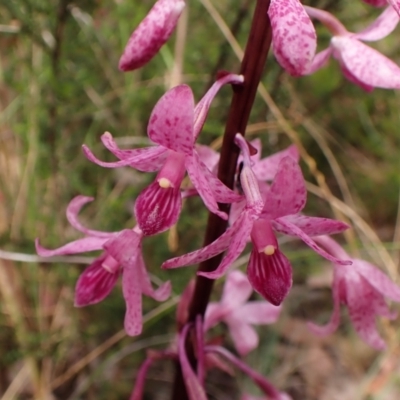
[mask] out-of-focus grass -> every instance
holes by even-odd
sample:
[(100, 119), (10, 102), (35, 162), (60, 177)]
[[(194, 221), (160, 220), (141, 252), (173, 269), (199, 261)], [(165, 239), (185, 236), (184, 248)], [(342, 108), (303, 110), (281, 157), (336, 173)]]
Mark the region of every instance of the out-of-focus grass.
[[(139, 141), (146, 138), (146, 125), (152, 107), (166, 89), (180, 81), (191, 85), (198, 100), (211, 80), (210, 73), (219, 69), (237, 71), (239, 63), (221, 30), (221, 21), (216, 23), (203, 6), (206, 2), (189, 2), (187, 26), (183, 22), (175, 48), (173, 40), (142, 70), (123, 75), (117, 68), (119, 56), (132, 30), (152, 5), (151, 1), (82, 1), (5, 0), (0, 10), (0, 249), (19, 253), (33, 254), (35, 236), (47, 247), (56, 247), (80, 236), (66, 222), (65, 207), (74, 195), (81, 194), (96, 197), (83, 211), (82, 220), (92, 228), (110, 230), (133, 226), (132, 207), (135, 196), (153, 177), (128, 169), (107, 170), (92, 164), (83, 157), (80, 148), (86, 142), (101, 159), (112, 160), (98, 140), (106, 129), (122, 140)], [(309, 180), (317, 184), (306, 210), (308, 214), (339, 216), (356, 225), (356, 231), (346, 237), (350, 248), (385, 268), (391, 257), (391, 275), (397, 275), (400, 232), (396, 219), (399, 201), (399, 94), (378, 89), (368, 95), (343, 79), (335, 62), (312, 76), (295, 80), (284, 76), (271, 55), (263, 83), (273, 100), (260, 95), (252, 112), (251, 129), (262, 137), (267, 155), (294, 141), (303, 146), (304, 172)], [(99, 399), (127, 398), (145, 347), (166, 343), (165, 334), (175, 333), (173, 302), (165, 307), (144, 298), (144, 313), (149, 313), (143, 339), (127, 339), (121, 329), (125, 308), (119, 288), (103, 303), (83, 309), (72, 308), (74, 284), (84, 265), (75, 263), (27, 263), (0, 259), (0, 391), (3, 400), (20, 398)], [(277, 383), (290, 389), (295, 399), (392, 398), (383, 393), (399, 393), (395, 376), (399, 366), (390, 356), (390, 350), (379, 358), (372, 352), (361, 358), (364, 347), (354, 349), (354, 363), (347, 363), (345, 369), (336, 368), (334, 361), (345, 359), (350, 345), (359, 342), (348, 325), (322, 347), (311, 341), (290, 336), (287, 326), (316, 313), (314, 298), (318, 301), (322, 320), (329, 312), (329, 290), (308, 287), (306, 280), (320, 268), (325, 268), (321, 260), (288, 244), (297, 280), (283, 319), (276, 329), (261, 328), (261, 350), (248, 358), (263, 372), (272, 375)], [(189, 199), (177, 228), (179, 253), (200, 247), (207, 214), (197, 199)], [(144, 245), (149, 270), (163, 280), (172, 278), (175, 293), (180, 293), (195, 269), (189, 268), (169, 273), (159, 271), (159, 264), (172, 254), (165, 234), (147, 240)], [(200, 140), (204, 143), (220, 139), (230, 97), (230, 88), (224, 88), (215, 100)], [(354, 15), (370, 18), (377, 13), (361, 3), (321, 2), (313, 6), (328, 4), (354, 31), (362, 26), (362, 20), (348, 17)], [(150, 398), (168, 399), (166, 380), (171, 380), (171, 368), (163, 365), (158, 368)], [(240, 18), (237, 1), (212, 2), (229, 29)], [(244, 45), (251, 15), (251, 1), (242, 0), (244, 20), (235, 27), (239, 47)], [(334, 387), (348, 367), (361, 384), (345, 393)], [(399, 63), (400, 57), (395, 34), (376, 46)], [(313, 381), (303, 363), (309, 363), (311, 371), (318, 371), (318, 360), (324, 360), (328, 373)], [(399, 333), (387, 324), (384, 331), (396, 355)], [(325, 397), (316, 389), (322, 382), (333, 391), (332, 397)], [(212, 383), (213, 398), (226, 398), (217, 384)], [(327, 33), (318, 26), (322, 46), (328, 39)], [(294, 331), (302, 333), (301, 321)]]

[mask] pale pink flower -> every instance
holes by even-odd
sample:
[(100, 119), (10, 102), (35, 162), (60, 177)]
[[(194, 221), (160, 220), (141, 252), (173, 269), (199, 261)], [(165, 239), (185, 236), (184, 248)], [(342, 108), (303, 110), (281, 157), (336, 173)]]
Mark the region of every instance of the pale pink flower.
[(186, 170), (192, 182), (208, 209), (222, 218), (227, 219), (226, 213), (218, 210), (218, 203), (229, 203), (241, 200), (241, 196), (235, 193), (224, 185), (207, 167), (200, 158), (195, 142), (202, 128), (212, 100), (222, 85), (229, 83), (243, 83), (243, 77), (235, 74), (223, 74), (215, 83), (195, 107), (193, 93), (187, 85), (180, 85), (170, 90), (158, 101), (151, 114), (148, 126), (148, 136), (158, 146), (129, 150), (120, 150), (109, 132), (105, 133), (102, 137), (102, 142), (120, 161), (107, 163), (97, 159), (87, 147), (83, 145), (83, 151), (88, 159), (104, 167), (113, 168), (124, 166), (130, 166), (142, 171), (159, 171), (156, 178), (155, 182), (142, 192), (138, 197), (135, 203), (135, 214), (140, 228), (145, 235), (152, 235), (166, 230), (177, 221), (181, 208), (181, 200), (180, 185)]
[(306, 11), (312, 18), (316, 18), (321, 22), (329, 29), (333, 36), (329, 47), (316, 55), (312, 63), (309, 67), (307, 74), (311, 74), (326, 65), (331, 55), (338, 61), (344, 76), (353, 83), (357, 84), (365, 90), (370, 91), (375, 87), (390, 89), (400, 89), (400, 67), (391, 60), (380, 53), (376, 50), (362, 43), (362, 41), (377, 41), (389, 35), (395, 28), (399, 21), (399, 16), (392, 7), (388, 7), (372, 24), (362, 31), (357, 33), (351, 33), (331, 14), (325, 11), (305, 6)]
[(184, 0), (158, 0), (141, 23), (132, 34), (119, 61), (119, 68), (124, 71), (130, 71), (141, 67), (153, 58), (170, 37), (185, 6)]
[[(376, 329), (375, 320), (377, 316), (383, 316), (393, 320), (397, 314), (390, 311), (385, 301), (385, 297), (396, 302), (400, 302), (400, 288), (391, 281), (383, 272), (373, 265), (366, 261), (359, 259), (352, 259), (353, 263), (351, 266), (345, 266), (334, 263), (333, 294), (334, 310), (329, 322), (324, 326), (319, 326), (309, 322), (310, 329), (315, 333), (321, 335), (331, 334), (338, 328), (340, 320), (340, 305), (341, 303), (347, 306), (351, 320), (357, 332), (363, 340), (371, 346), (377, 349), (384, 349), (386, 345)], [(321, 236), (315, 239), (321, 245), (327, 249), (334, 257), (347, 258), (351, 258), (340, 245), (328, 236)]]
[(300, 76), (306, 73), (314, 57), (317, 43), (317, 39), (314, 27), (304, 8), (299, 0), (271, 0), (268, 12), (269, 17), (271, 21), (274, 55), (281, 66), (289, 73), (294, 76)]
[(67, 209), (67, 219), (74, 228), (84, 233), (85, 237), (69, 243), (57, 249), (49, 250), (42, 247), (37, 238), (36, 243), (37, 254), (44, 257), (81, 253), (97, 250), (103, 250), (102, 254), (82, 273), (77, 282), (75, 296), (75, 306), (80, 307), (97, 303), (106, 298), (115, 285), (118, 277), (122, 271), (122, 282), (123, 294), (126, 302), (125, 329), (128, 334), (132, 336), (140, 334), (142, 330), (142, 294), (153, 298), (158, 301), (164, 301), (170, 296), (171, 286), (169, 281), (160, 286), (156, 291), (153, 288), (144, 263), (141, 246), (143, 234), (138, 228), (123, 230), (119, 232), (106, 232), (87, 229), (78, 221), (77, 216), (83, 205), (93, 200), (91, 197), (77, 196), (70, 203)]
[(222, 295), (221, 301), (217, 303), (213, 302), (209, 303), (206, 312), (204, 326), (206, 331), (220, 322), (226, 323), (235, 346), (239, 354), (243, 356), (258, 347), (259, 340), (258, 335), (252, 325), (270, 324), (275, 322), (279, 316), (281, 310), (280, 306), (274, 306), (265, 301), (248, 301), (253, 291), (251, 286), (245, 274), (239, 271), (233, 271), (227, 276)]

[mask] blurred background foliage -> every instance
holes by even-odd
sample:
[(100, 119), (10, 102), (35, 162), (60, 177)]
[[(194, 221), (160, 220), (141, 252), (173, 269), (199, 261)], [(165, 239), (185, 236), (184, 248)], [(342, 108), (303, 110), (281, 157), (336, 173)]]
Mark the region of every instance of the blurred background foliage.
[[(119, 287), (103, 303), (83, 309), (73, 309), (74, 283), (88, 259), (45, 261), (35, 256), (34, 239), (38, 236), (45, 247), (57, 247), (80, 236), (66, 223), (65, 208), (74, 195), (82, 194), (96, 198), (82, 213), (82, 220), (92, 228), (112, 231), (134, 226), (132, 208), (135, 197), (154, 177), (129, 169), (108, 170), (88, 162), (80, 150), (85, 142), (100, 159), (113, 160), (98, 138), (108, 130), (124, 145), (131, 147), (147, 145), (146, 126), (153, 105), (168, 88), (180, 83), (190, 84), (198, 100), (212, 82), (218, 70), (238, 71), (240, 63), (222, 30), (225, 23), (243, 49), (246, 42), (254, 0), (190, 0), (174, 37), (144, 69), (126, 74), (117, 70), (118, 61), (128, 37), (154, 2), (147, 0), (3, 0), (0, 4), (0, 348), (0, 399), (127, 399), (146, 348), (167, 344), (175, 334), (174, 305), (194, 270), (189, 268), (167, 273), (158, 269), (164, 259), (200, 247), (207, 214), (199, 199), (188, 199), (176, 230), (144, 241), (145, 257), (155, 282), (172, 278), (175, 296), (164, 305), (144, 298), (145, 330), (140, 338), (127, 338), (122, 329), (124, 304)], [(297, 79), (289, 78), (270, 55), (263, 81), (265, 90), (256, 100), (247, 134), (262, 138), (265, 156), (296, 142), (301, 150), (303, 171), (309, 183), (308, 214), (341, 218), (356, 227), (345, 237), (351, 250), (376, 263), (397, 280), (400, 228), (398, 213), (400, 177), (399, 92), (376, 89), (369, 95), (343, 78), (335, 61), (312, 76)], [(328, 266), (297, 243), (285, 244), (295, 270), (295, 284), (280, 323), (273, 327), (261, 327), (261, 349), (248, 357), (248, 361), (297, 399), (399, 399), (399, 352), (397, 324), (383, 324), (384, 335), (390, 344), (388, 351), (378, 355), (360, 342), (347, 322), (335, 336), (323, 340), (312, 337), (305, 328), (305, 319), (326, 320), (331, 309)], [(359, 30), (380, 13), (360, 1), (307, 0), (306, 4), (330, 10), (351, 30)], [(199, 141), (219, 147), (232, 91), (227, 86), (217, 96)], [(244, 378), (215, 372), (209, 382), (210, 399), (237, 399), (238, 387), (254, 390)], [(167, 362), (150, 370), (147, 399), (168, 399), (173, 370)], [(399, 29), (386, 39), (372, 45), (400, 63)], [(317, 24), (320, 49), (328, 45), (329, 33)]]

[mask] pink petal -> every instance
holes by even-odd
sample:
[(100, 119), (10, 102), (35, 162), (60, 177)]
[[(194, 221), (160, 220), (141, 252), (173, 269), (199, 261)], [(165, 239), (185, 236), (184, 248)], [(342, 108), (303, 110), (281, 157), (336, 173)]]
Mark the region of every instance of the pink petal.
[(297, 163), (299, 160), (299, 153), (295, 145), (291, 145), (286, 149), (282, 151), (278, 152), (255, 163), (252, 169), (258, 180), (262, 181), (273, 180), (273, 179), (278, 171), (278, 166), (282, 159), (288, 156), (293, 158)]
[(310, 75), (327, 65), (328, 62), (332, 54), (332, 49), (333, 48), (329, 47), (328, 48), (317, 53), (305, 73), (305, 75)]
[(255, 291), (259, 293), (267, 300), (274, 305), (279, 306), (288, 293), (292, 285), (292, 268), (288, 259), (278, 249), (271, 255), (267, 255), (263, 253), (259, 253), (254, 247), (253, 249), (250, 258), (247, 270), (249, 280)]
[(335, 37), (331, 39), (331, 44), (340, 55), (341, 60), (354, 77), (365, 84), (376, 87), (391, 89), (396, 89), (400, 88), (400, 69), (398, 65), (377, 51), (365, 45), (359, 41), (350, 37)]
[(98, 258), (88, 267), (81, 274), (77, 282), (75, 290), (75, 307), (81, 307), (97, 303), (101, 301), (108, 296), (114, 287), (119, 276), (119, 272), (111, 273), (104, 268), (103, 268), (102, 264), (108, 255), (104, 253), (103, 255)]
[(187, 358), (185, 345), (186, 339), (190, 325), (186, 325), (183, 329), (181, 333), (179, 338), (178, 347), (179, 359), (186, 388), (189, 400), (207, 400), (207, 397), (205, 391), (198, 378), (194, 372)]
[(235, 317), (236, 317), (246, 323), (250, 324), (259, 325), (270, 324), (276, 322), (279, 317), (282, 307), (273, 305), (265, 301), (252, 301), (245, 304), (239, 308), (235, 312)]
[(232, 311), (236, 310), (239, 306), (243, 305), (250, 296), (253, 290), (250, 284), (246, 275), (240, 271), (235, 270), (228, 274), (225, 283), (222, 295), (221, 301), (227, 308), (232, 310)]
[(77, 217), (82, 207), (86, 204), (94, 200), (92, 197), (80, 196), (76, 196), (69, 204), (66, 211), (67, 220), (73, 227), (81, 232), (85, 233), (87, 235), (102, 238), (109, 238), (115, 234), (112, 232), (107, 232), (88, 229), (81, 224)]
[(114, 155), (121, 160), (130, 159), (130, 166), (144, 172), (153, 172), (159, 170), (164, 163), (168, 152), (163, 146), (156, 146), (133, 149), (120, 149), (109, 132), (105, 132), (101, 137), (103, 145)]
[(329, 321), (326, 325), (322, 326), (316, 324), (311, 322), (307, 324), (310, 330), (315, 334), (321, 336), (325, 336), (331, 334), (336, 331), (339, 325), (340, 321), (340, 305), (341, 297), (340, 299), (341, 294), (340, 285), (344, 285), (344, 283), (339, 277), (337, 272), (337, 268), (335, 268), (334, 273), (334, 278), (332, 291), (333, 299), (333, 312)]
[(209, 245), (197, 250), (187, 254), (167, 260), (162, 264), (161, 268), (166, 269), (177, 268), (198, 263), (213, 257), (221, 253), (227, 249), (232, 238), (234, 234), (235, 235), (237, 227), (242, 223), (242, 218), (238, 223), (227, 230), (217, 239)]
[(170, 280), (162, 284), (155, 290), (154, 290), (143, 259), (141, 248), (140, 247), (136, 260), (136, 268), (139, 275), (137, 278), (140, 282), (142, 293), (156, 300), (161, 302), (166, 300), (170, 296), (171, 292), (171, 285)]
[(307, 194), (304, 179), (300, 168), (294, 159), (290, 157), (284, 157), (278, 166), (278, 171), (267, 195), (262, 216), (272, 219), (287, 215), (294, 214), (302, 210), (305, 206)]
[(245, 356), (246, 355), (257, 347), (259, 342), (258, 334), (253, 327), (245, 323), (238, 318), (232, 316), (226, 320), (229, 327), (229, 332), (231, 336), (234, 343), (236, 349), (241, 356)]
[(279, 218), (279, 225), (273, 224), (274, 228), (279, 232), (281, 232), (281, 227), (283, 233), (290, 235), (299, 237), (302, 240), (312, 249), (323, 257), (332, 262), (337, 264), (344, 265), (351, 265), (353, 261), (349, 260), (342, 260), (335, 257), (328, 253), (320, 247), (312, 240), (310, 236), (309, 236), (299, 228), (288, 220), (284, 218)]
[(148, 357), (141, 365), (137, 374), (135, 385), (134, 389), (130, 397), (130, 400), (143, 400), (144, 389), (146, 377), (149, 369), (155, 360), (154, 358), (150, 357)]
[(326, 218), (312, 217), (307, 216), (298, 214), (294, 214), (275, 219), (271, 222), (275, 230), (285, 234), (291, 235), (291, 230), (286, 230), (284, 226), (280, 224), (280, 220), (288, 221), (295, 225), (299, 228), (306, 234), (310, 236), (329, 235), (340, 233), (348, 229), (349, 229), (349, 225), (343, 222)]
[(159, 146), (149, 148), (148, 147), (149, 151), (143, 152), (131, 158), (126, 158), (119, 161), (113, 162), (105, 162), (100, 160), (96, 158), (89, 148), (85, 145), (83, 145), (82, 148), (84, 155), (92, 162), (103, 167), (108, 168), (117, 168), (127, 166), (146, 172), (150, 172), (158, 170), (165, 160), (167, 150)]
[(377, 295), (382, 296), (375, 291), (362, 277), (358, 283), (353, 282), (352, 286), (347, 288), (346, 292), (347, 298), (347, 304), (351, 320), (357, 332), (364, 341), (374, 348), (380, 350), (384, 349), (386, 346), (383, 340), (379, 334), (376, 327), (375, 316), (373, 312), (373, 304)]
[(208, 181), (209, 184), (217, 202), (222, 203), (228, 203), (237, 202), (243, 199), (243, 196), (237, 193), (230, 189), (221, 182), (202, 162), (199, 157), (198, 161), (201, 171)]
[(193, 129), (194, 119), (194, 100), (192, 90), (186, 85), (179, 85), (166, 92), (160, 99), (155, 106), (151, 114), (148, 126), (148, 135), (151, 140), (156, 143), (171, 150), (189, 155), (192, 153), (194, 145)]
[(213, 327), (218, 323), (222, 321), (223, 321), (226, 316), (230, 311), (229, 309), (222, 304), (221, 303), (211, 302), (212, 303), (208, 303), (204, 319), (204, 330), (207, 331)]
[(363, 2), (372, 6), (377, 7), (382, 7), (386, 6), (388, 2), (391, 3), (391, 0), (363, 0)]
[(383, 12), (373, 23), (363, 30), (355, 34), (353, 37), (365, 41), (376, 41), (384, 38), (390, 34), (396, 27), (400, 19), (398, 14), (393, 7), (387, 7)]
[(373, 265), (363, 260), (356, 259), (352, 261), (354, 262), (354, 267), (359, 274), (372, 286), (379, 292), (393, 301), (400, 302), (400, 287), (391, 281), (383, 272)]
[(217, 80), (206, 93), (196, 106), (194, 112), (194, 138), (197, 138), (203, 126), (209, 110), (212, 101), (222, 86), (229, 83), (235, 84), (239, 84), (244, 82), (244, 77), (241, 75), (232, 74), (228, 73), (223, 73)]
[(119, 68), (123, 71), (129, 71), (139, 68), (145, 64), (156, 55), (161, 47), (170, 37), (177, 23), (179, 17), (185, 5), (184, 0), (158, 0), (141, 23), (132, 34), (119, 61)]
[(168, 229), (177, 222), (182, 208), (182, 200), (179, 187), (177, 188), (170, 187), (166, 188), (161, 187), (159, 183), (155, 181), (141, 192), (135, 202), (134, 211), (137, 222), (144, 235), (148, 236), (163, 232)]
[(373, 91), (374, 87), (370, 85), (366, 84), (358, 79), (357, 77), (353, 75), (353, 73), (349, 70), (347, 68), (339, 58), (339, 62), (342, 73), (345, 78), (354, 84), (360, 87), (368, 93)]
[(86, 237), (81, 239), (76, 240), (69, 243), (56, 249), (50, 250), (43, 247), (39, 244), (39, 239), (35, 240), (36, 251), (38, 255), (44, 257), (48, 257), (60, 255), (66, 255), (78, 253), (82, 253), (101, 249), (105, 242), (110, 239), (108, 238), (90, 237)]
[(312, 23), (300, 2), (297, 0), (272, 0), (268, 12), (271, 21), (272, 29), (274, 52), (276, 59), (283, 68), (293, 76), (299, 76), (304, 74), (308, 69), (314, 56), (316, 48), (316, 34)]
[[(400, 16), (400, 0), (387, 0), (387, 1), (396, 11)], [(369, 0), (372, 1), (374, 0)], [(378, 1), (379, 1), (379, 0), (375, 0)], [(384, 0), (381, 0), (382, 1)]]
[(215, 171), (214, 170), (218, 164), (220, 156), (220, 154), (219, 153), (208, 146), (204, 145), (196, 144), (195, 147), (198, 154), (201, 162), (211, 171)]
[(215, 193), (213, 191), (209, 180), (209, 176), (204, 175), (201, 165), (201, 162), (197, 153), (193, 152), (192, 156), (186, 157), (186, 168), (190, 178), (193, 184), (197, 190), (208, 210), (217, 215), (221, 218), (226, 220), (228, 218), (226, 213), (219, 211)]
[[(229, 245), (228, 250), (222, 261), (217, 268), (217, 269), (211, 272), (199, 272), (198, 275), (204, 276), (210, 279), (216, 279), (221, 277), (238, 257), (244, 249), (246, 245), (252, 229), (253, 225), (252, 213), (247, 210), (243, 214), (243, 218), (236, 221), (234, 225), (230, 229), (234, 230), (235, 234), (231, 237), (231, 241)], [(242, 223), (238, 223), (239, 220)]]

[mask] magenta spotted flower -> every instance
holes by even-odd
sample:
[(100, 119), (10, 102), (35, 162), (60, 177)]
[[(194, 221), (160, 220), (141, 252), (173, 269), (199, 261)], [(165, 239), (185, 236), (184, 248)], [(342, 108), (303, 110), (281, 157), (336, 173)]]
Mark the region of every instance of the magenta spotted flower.
[(130, 71), (141, 67), (153, 58), (170, 37), (185, 6), (184, 0), (158, 0), (141, 23), (139, 25), (132, 34), (119, 61), (119, 68), (123, 71)]
[(70, 203), (67, 209), (67, 219), (74, 228), (84, 233), (86, 237), (74, 241), (54, 250), (44, 249), (36, 239), (36, 250), (39, 255), (45, 257), (80, 253), (98, 250), (103, 250), (102, 254), (82, 273), (77, 282), (75, 294), (75, 306), (80, 307), (97, 303), (107, 297), (115, 285), (119, 275), (122, 273), (122, 281), (123, 293), (126, 303), (125, 326), (126, 332), (132, 336), (140, 334), (142, 330), (142, 294), (153, 298), (158, 301), (164, 301), (170, 296), (171, 286), (169, 281), (160, 286), (156, 291), (153, 288), (144, 263), (141, 246), (143, 234), (137, 227), (131, 230), (127, 229), (117, 232), (106, 232), (87, 229), (78, 221), (77, 216), (83, 205), (93, 200), (91, 197), (77, 196)]
[(304, 8), (299, 0), (271, 0), (268, 12), (271, 23), (274, 55), (281, 66), (290, 74), (294, 76), (299, 76), (304, 75), (309, 68), (315, 54), (317, 42), (316, 32), (312, 23)]
[(298, 213), (304, 208), (306, 201), (306, 190), (304, 180), (299, 166), (292, 157), (285, 157), (281, 161), (274, 179), (264, 198), (261, 196), (257, 180), (251, 168), (252, 163), (247, 143), (241, 135), (236, 135), (237, 143), (242, 151), (244, 165), (240, 175), (241, 185), (246, 198), (246, 206), (237, 219), (227, 231), (211, 244), (191, 253), (171, 259), (163, 263), (162, 268), (175, 268), (201, 262), (227, 250), (226, 254), (221, 263), (215, 271), (198, 273), (212, 280), (221, 277), (243, 250), (250, 235), (253, 246), (247, 270), (247, 274), (252, 287), (270, 302), (275, 305), (279, 305), (290, 290), (292, 283), (292, 269), (289, 261), (280, 250), (274, 231), (289, 235), (298, 237), (319, 254), (331, 261), (341, 264), (351, 264), (351, 261), (340, 260), (332, 256), (316, 244), (310, 236), (314, 236), (341, 232), (348, 228), (347, 224), (337, 221), (324, 218), (308, 217)]
[(242, 197), (223, 185), (201, 160), (196, 148), (195, 142), (202, 128), (212, 100), (222, 85), (229, 83), (243, 83), (243, 76), (231, 74), (224, 74), (219, 78), (195, 107), (193, 93), (187, 85), (180, 85), (168, 91), (158, 102), (152, 112), (148, 126), (148, 136), (158, 146), (129, 150), (122, 150), (118, 148), (110, 133), (105, 133), (102, 137), (102, 142), (120, 161), (107, 163), (98, 160), (87, 147), (83, 146), (84, 152), (88, 159), (104, 167), (112, 168), (124, 166), (130, 166), (142, 171), (159, 171), (155, 181), (139, 195), (135, 203), (135, 215), (139, 226), (145, 235), (152, 235), (166, 230), (177, 221), (182, 206), (181, 199), (180, 186), (186, 170), (194, 186), (209, 210), (227, 220), (227, 214), (218, 210), (218, 203), (231, 203), (238, 200)]
[(338, 60), (340, 66), (343, 74), (348, 80), (369, 91), (376, 87), (390, 89), (400, 89), (400, 67), (391, 60), (380, 53), (376, 50), (362, 43), (362, 41), (377, 41), (389, 35), (395, 28), (399, 21), (399, 16), (393, 8), (389, 7), (369, 26), (363, 30), (357, 33), (351, 33), (331, 14), (325, 11), (305, 6), (307, 13), (313, 18), (317, 19), (329, 29), (333, 36), (329, 47), (316, 55), (306, 74), (311, 74), (326, 65), (331, 55)]
[(377, 349), (384, 349), (386, 345), (376, 329), (375, 320), (377, 316), (381, 316), (391, 319), (396, 318), (397, 314), (390, 311), (385, 301), (385, 297), (396, 302), (400, 302), (400, 287), (396, 285), (380, 270), (375, 266), (366, 261), (359, 259), (352, 259), (340, 245), (329, 237), (321, 236), (315, 240), (334, 256), (342, 258), (350, 258), (354, 263), (350, 266), (345, 266), (334, 263), (333, 294), (334, 310), (329, 322), (324, 326), (319, 326), (309, 322), (310, 329), (315, 333), (319, 335), (325, 335), (333, 333), (338, 328), (340, 320), (340, 305), (341, 303), (347, 306), (351, 320), (357, 332), (362, 339), (371, 346)]

